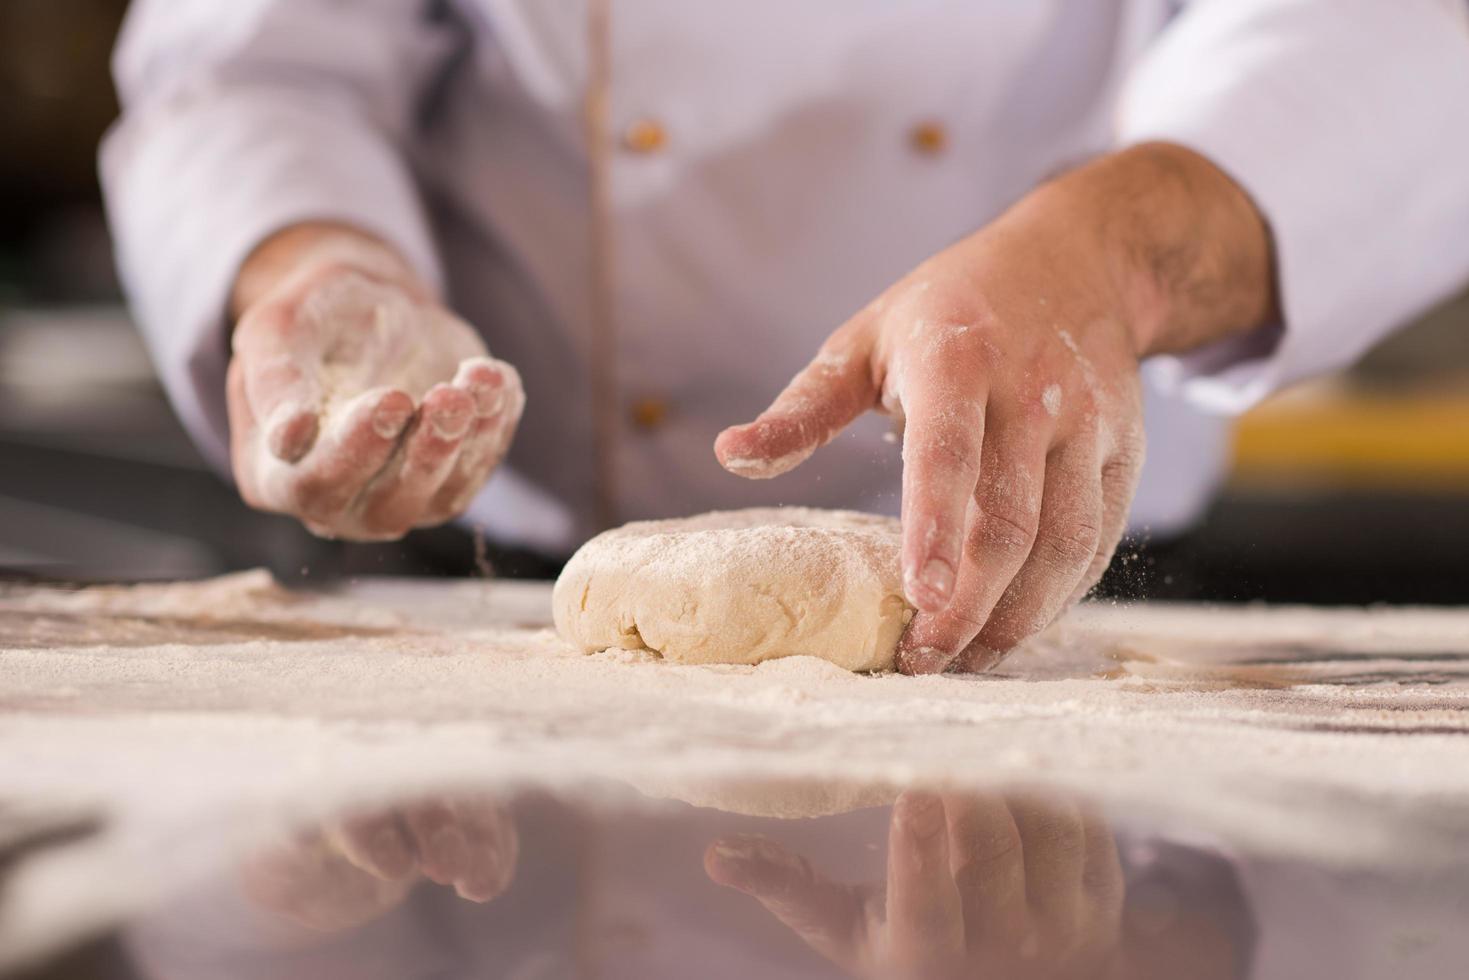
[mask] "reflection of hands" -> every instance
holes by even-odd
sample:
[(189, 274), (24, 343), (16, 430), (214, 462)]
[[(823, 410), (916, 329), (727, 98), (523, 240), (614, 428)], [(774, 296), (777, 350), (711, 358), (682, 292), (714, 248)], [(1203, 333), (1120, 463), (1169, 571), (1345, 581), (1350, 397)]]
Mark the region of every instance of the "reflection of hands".
[(489, 356), (476, 330), (430, 298), (426, 289), (387, 247), (348, 230), (305, 227), (282, 233), (247, 261), (235, 301), (239, 311), (227, 384), (234, 474), (245, 502), (257, 508), (293, 514), (319, 535), (366, 540), (399, 537), (412, 527), (441, 523), (463, 512), (507, 450), (521, 414), (525, 397), (515, 368)]
[(508, 812), (495, 801), (483, 799), (426, 800), (397, 810), (353, 817), (315, 829), (249, 862), (242, 871), (245, 891), (254, 901), (303, 925), (326, 931), (349, 929), (376, 918), (395, 907), (421, 877), (454, 888), (459, 897), (484, 903), (504, 893), (513, 877), (519, 853), (519, 836)]
[(887, 884), (845, 885), (825, 879), (806, 860), (763, 838), (741, 837), (717, 841), (706, 851), (706, 871), (714, 881), (750, 894), (819, 953), (848, 972), (865, 977), (909, 977), (1100, 978), (1118, 975), (1124, 881), (1111, 833), (1100, 820), (1072, 805), (1021, 797), (935, 795), (909, 791), (896, 802), (890, 823)]

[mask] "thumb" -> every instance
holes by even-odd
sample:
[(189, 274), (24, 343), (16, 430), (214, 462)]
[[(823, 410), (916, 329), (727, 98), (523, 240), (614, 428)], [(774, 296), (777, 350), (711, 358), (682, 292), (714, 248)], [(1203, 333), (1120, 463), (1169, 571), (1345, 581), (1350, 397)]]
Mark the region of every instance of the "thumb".
[(322, 394), (313, 359), (320, 357), (304, 339), (289, 310), (278, 307), (265, 307), (243, 317), (233, 336), (234, 358), (240, 372), (245, 404), (261, 432), (265, 445), (273, 456), (287, 463), (297, 462), (312, 448), (319, 433), (319, 416)]
[(876, 405), (877, 395), (867, 351), (838, 332), (754, 422), (725, 429), (715, 441), (715, 453), (722, 466), (731, 473), (751, 479), (766, 479), (780, 475), (799, 465), (861, 414)]

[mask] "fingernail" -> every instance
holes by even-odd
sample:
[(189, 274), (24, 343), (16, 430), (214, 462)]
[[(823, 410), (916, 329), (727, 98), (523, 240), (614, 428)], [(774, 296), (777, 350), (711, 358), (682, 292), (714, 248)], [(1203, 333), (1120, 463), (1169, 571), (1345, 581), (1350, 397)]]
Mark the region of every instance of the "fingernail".
[(498, 892), (478, 881), (462, 881), (456, 883), (454, 887), (456, 894), (461, 898), (477, 904), (485, 904), (497, 897)]
[(767, 479), (782, 475), (809, 458), (815, 452), (815, 447), (803, 447), (785, 455), (773, 458), (766, 457), (728, 456), (721, 461), (724, 468), (732, 474), (753, 479)]
[(710, 846), (709, 851), (722, 861), (731, 862), (743, 862), (751, 860), (757, 851), (758, 844), (750, 838), (736, 838), (734, 839), (722, 839)]
[(927, 612), (935, 612), (944, 608), (950, 597), (954, 583), (954, 572), (948, 563), (939, 558), (931, 558), (916, 575), (909, 577), (907, 584), (908, 597), (921, 609)]
[(303, 457), (315, 440), (318, 428), (318, 420), (314, 414), (288, 407), (284, 407), (273, 414), (268, 426), (268, 445), (272, 454), (283, 461), (293, 463)]
[(788, 863), (783, 854), (772, 847), (768, 841), (752, 835), (740, 835), (716, 841), (707, 848), (705, 858), (705, 870), (717, 883), (743, 892), (752, 893), (758, 890), (762, 864)]
[(911, 675), (938, 674), (944, 671), (952, 659), (951, 655), (939, 649), (928, 646), (920, 646), (898, 651), (898, 655), (900, 670)]
[(471, 415), (467, 412), (436, 412), (430, 416), (430, 425), (435, 435), (443, 439), (453, 439), (461, 437), (468, 430), (471, 420)]
[(480, 417), (489, 417), (498, 413), (504, 407), (505, 395), (503, 384), (496, 384), (492, 386), (481, 384), (476, 384), (469, 389), (475, 403), (476, 414)]
[(405, 428), (413, 413), (412, 408), (406, 409), (392, 405), (381, 405), (375, 411), (372, 418), (372, 424), (375, 432), (382, 438), (387, 439), (396, 438)]
[(920, 577), (923, 584), (932, 592), (943, 599), (947, 599), (951, 593), (954, 582), (954, 572), (948, 563), (940, 559), (935, 558), (929, 560), (924, 567)]

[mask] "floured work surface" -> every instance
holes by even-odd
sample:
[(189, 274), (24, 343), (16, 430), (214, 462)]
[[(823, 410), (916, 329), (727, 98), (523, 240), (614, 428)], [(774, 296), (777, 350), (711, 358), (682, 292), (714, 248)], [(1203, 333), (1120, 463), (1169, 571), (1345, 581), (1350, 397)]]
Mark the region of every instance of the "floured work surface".
[(215, 852), (353, 801), (472, 781), (568, 790), (613, 782), (703, 805), (724, 805), (708, 787), (778, 781), (842, 801), (841, 786), (933, 784), (977, 789), (1021, 783), (1088, 795), (1111, 808), (1215, 835), (1233, 847), (1345, 865), (1393, 862), (1427, 867), (1469, 861), (1469, 611), (1342, 611), (1086, 606), (984, 678), (860, 676), (806, 657), (747, 667), (678, 666), (625, 650), (582, 656), (550, 631), (550, 585), (375, 582), (332, 596), (291, 595), (253, 572), (207, 583), (63, 592), (11, 587), (0, 596), (0, 834), (59, 833), (70, 845), (15, 868), (0, 884), (0, 950), (44, 943), (58, 909), (68, 909), (70, 930), (110, 920), (140, 900), (139, 879), (163, 883), (223, 859)]

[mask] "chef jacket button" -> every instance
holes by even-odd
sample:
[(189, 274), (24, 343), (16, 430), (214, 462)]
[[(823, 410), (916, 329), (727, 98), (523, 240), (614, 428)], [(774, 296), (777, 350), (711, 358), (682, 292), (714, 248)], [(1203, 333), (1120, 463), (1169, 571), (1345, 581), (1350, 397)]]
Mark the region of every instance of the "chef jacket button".
[(916, 152), (926, 155), (937, 155), (946, 149), (948, 142), (948, 132), (941, 123), (929, 120), (918, 123), (910, 130), (909, 137), (910, 144)]
[(650, 154), (661, 150), (667, 142), (667, 133), (663, 125), (656, 120), (644, 117), (633, 121), (624, 130), (622, 138), (623, 146), (631, 152), (642, 154)]
[(667, 400), (654, 397), (641, 397), (631, 401), (629, 405), (629, 418), (634, 427), (646, 432), (651, 432), (661, 427), (668, 418), (670, 406)]

